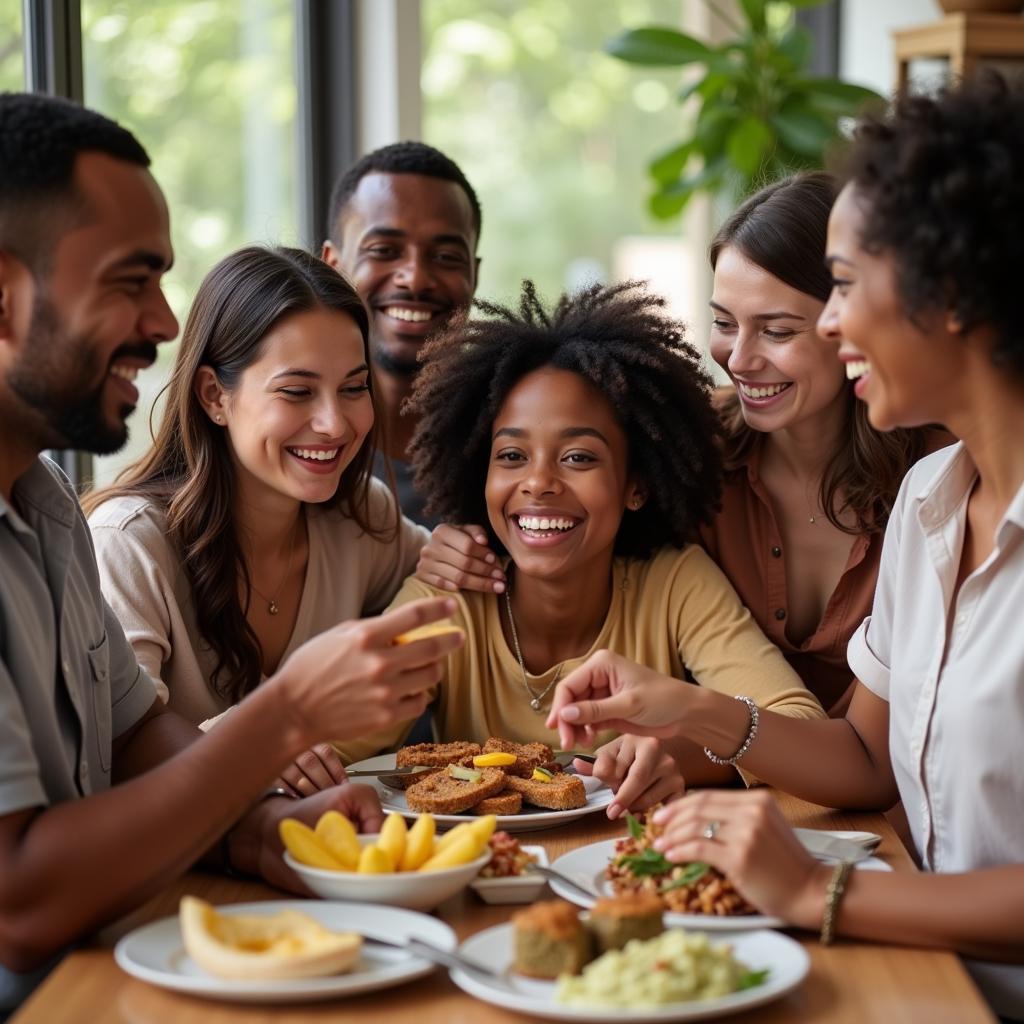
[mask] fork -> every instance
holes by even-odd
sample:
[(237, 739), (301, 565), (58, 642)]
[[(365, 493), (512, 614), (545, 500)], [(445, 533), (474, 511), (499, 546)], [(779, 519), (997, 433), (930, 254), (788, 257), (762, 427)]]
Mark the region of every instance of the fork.
[(503, 979), (503, 973), (469, 959), (455, 951), (444, 950), (416, 937), (410, 936), (403, 941), (389, 939), (376, 935), (363, 934), (364, 942), (402, 949), (436, 964), (452, 968), (479, 973), (491, 978)]
[(600, 899), (599, 893), (577, 882), (568, 876), (550, 867), (536, 863), (526, 865), (525, 871), (541, 875), (549, 880), (560, 882), (591, 900)]

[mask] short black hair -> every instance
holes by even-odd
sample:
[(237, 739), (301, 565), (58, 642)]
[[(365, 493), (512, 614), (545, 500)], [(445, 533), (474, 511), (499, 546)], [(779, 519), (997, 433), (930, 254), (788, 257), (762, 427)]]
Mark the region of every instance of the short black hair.
[(63, 99), (36, 94), (0, 92), (0, 248), (14, 253), (35, 272), (46, 262), (53, 241), (54, 207), (75, 200), (73, 182), (76, 159), (83, 152), (100, 152), (148, 169), (151, 161), (144, 148), (130, 132), (107, 117)]
[(992, 355), (995, 362), (1024, 376), (1024, 336), (1020, 329), (1020, 271), (1024, 257), (1024, 79), (1011, 83), (990, 69), (934, 96), (902, 94), (888, 116), (865, 119), (858, 125), (844, 171), (862, 202), (863, 217), (860, 242), (868, 252), (890, 252), (895, 258), (897, 289), (910, 318), (928, 311), (952, 311), (966, 330), (989, 324), (998, 336)]
[[(548, 366), (576, 373), (608, 399), (627, 437), (629, 469), (637, 475), (648, 495), (643, 507), (624, 516), (615, 541), (615, 554), (644, 557), (665, 544), (681, 546), (694, 539), (699, 524), (710, 522), (718, 504), (721, 489), (720, 422), (710, 400), (712, 380), (702, 368), (698, 351), (684, 340), (684, 326), (664, 313), (665, 300), (647, 291), (642, 281), (590, 286), (574, 294), (563, 294), (551, 313), (545, 310), (531, 282), (525, 281), (517, 310), (485, 301), (476, 305), (492, 319), (463, 319), (423, 348), (423, 364), (407, 407), (419, 420), (410, 448), (417, 490), (425, 497), (427, 510), (451, 522), (489, 524), (484, 493), (490, 457), (492, 424), (502, 404), (516, 383), (532, 371)], [(488, 525), (492, 546), (502, 548)]]
[(480, 235), (482, 220), (482, 211), (475, 191), (458, 165), (443, 153), (430, 145), (416, 141), (403, 141), (379, 148), (361, 158), (339, 177), (334, 186), (330, 200), (327, 236), (337, 244), (341, 241), (336, 235), (341, 214), (358, 187), (363, 177), (372, 173), (421, 175), (455, 183), (462, 188), (470, 202), (477, 241)]

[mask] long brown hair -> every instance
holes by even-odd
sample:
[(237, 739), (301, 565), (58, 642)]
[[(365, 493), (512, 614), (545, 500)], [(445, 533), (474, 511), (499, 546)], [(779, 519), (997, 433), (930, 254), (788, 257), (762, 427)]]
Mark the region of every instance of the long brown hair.
[[(120, 473), (112, 485), (91, 493), (82, 501), (87, 513), (111, 498), (135, 495), (153, 503), (166, 515), (168, 537), (178, 551), (191, 587), (198, 629), (218, 658), (210, 684), (214, 692), (234, 703), (256, 687), (261, 679), (262, 645), (245, 617), (253, 588), (232, 515), (236, 484), (226, 431), (213, 426), (194, 392), (194, 380), (200, 366), (211, 366), (225, 391), (236, 388), (243, 372), (261, 356), (265, 336), (287, 316), (323, 308), (343, 313), (357, 324), (363, 339), (364, 355), (368, 364), (368, 313), (355, 288), (332, 268), (300, 249), (247, 247), (224, 258), (204, 277), (191, 308), (168, 385), (166, 410), (153, 446), (146, 455)], [(387, 539), (398, 525), (370, 523), (368, 499), (379, 417), (375, 416), (374, 427), (342, 475), (334, 496), (317, 507), (338, 508), (372, 536)], [(372, 378), (369, 391), (377, 413)], [(238, 579), (245, 597), (240, 599)]]
[[(723, 249), (733, 247), (746, 258), (786, 284), (825, 303), (831, 290), (831, 277), (824, 262), (829, 214), (838, 192), (838, 182), (825, 172), (804, 172), (769, 185), (744, 202), (719, 229), (708, 252), (713, 270)], [(846, 401), (843, 434), (848, 440), (831, 456), (822, 475), (818, 499), (830, 522), (848, 535), (883, 530), (906, 471), (926, 452), (926, 435), (922, 429), (899, 429), (882, 433), (869, 424), (866, 405), (855, 397), (852, 381), (844, 387)], [(724, 452), (726, 471), (739, 471), (763, 441), (764, 435), (745, 424), (738, 396), (733, 392), (719, 405), (725, 431)], [(856, 525), (845, 525), (842, 519), (850, 512)]]

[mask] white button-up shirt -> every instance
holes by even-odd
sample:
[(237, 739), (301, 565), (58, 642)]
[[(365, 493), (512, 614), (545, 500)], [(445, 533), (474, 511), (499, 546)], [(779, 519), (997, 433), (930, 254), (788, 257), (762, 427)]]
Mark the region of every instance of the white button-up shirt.
[[(934, 453), (915, 466), (906, 477), (887, 527), (873, 611), (851, 639), (847, 656), (853, 672), (870, 690), (890, 703), (889, 745), (894, 773), (920, 858), (926, 870), (953, 873), (1024, 861), (1024, 486), (1018, 491), (997, 528), (993, 552), (963, 583), (953, 601), (964, 540), (968, 499), (977, 478), (977, 469), (962, 444)], [(999, 1012), (1024, 1019), (1024, 967), (968, 962), (975, 979)]]

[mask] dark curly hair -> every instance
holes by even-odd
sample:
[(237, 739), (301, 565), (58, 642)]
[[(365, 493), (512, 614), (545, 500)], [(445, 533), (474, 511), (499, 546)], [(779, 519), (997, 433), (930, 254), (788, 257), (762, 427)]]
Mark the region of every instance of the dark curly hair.
[[(488, 302), (476, 303), (491, 319), (463, 319), (423, 348), (423, 366), (406, 407), (419, 421), (410, 449), (417, 489), (425, 496), (427, 511), (451, 522), (489, 524), (484, 493), (490, 458), (492, 424), (508, 394), (522, 377), (545, 366), (576, 372), (609, 400), (627, 437), (629, 468), (641, 479), (648, 496), (644, 506), (624, 517), (615, 540), (615, 554), (644, 557), (665, 544), (681, 546), (693, 539), (698, 524), (709, 522), (718, 505), (721, 486), (720, 423), (710, 401), (711, 379), (701, 367), (698, 352), (683, 339), (684, 327), (664, 313), (665, 300), (646, 291), (641, 281), (589, 287), (575, 294), (563, 294), (550, 314), (544, 307), (531, 282), (525, 281), (517, 310)], [(504, 551), (492, 530), (491, 546)]]
[(338, 178), (333, 188), (329, 206), (327, 236), (338, 246), (341, 242), (339, 234), (341, 214), (365, 176), (372, 173), (421, 175), (455, 183), (463, 189), (470, 203), (476, 237), (479, 241), (482, 219), (481, 207), (475, 191), (459, 166), (442, 152), (433, 147), (419, 141), (403, 141), (379, 148), (362, 157)]
[(966, 332), (982, 324), (991, 325), (998, 337), (992, 353), (994, 363), (1024, 375), (1024, 336), (1020, 332), (1019, 279), (1024, 253), (1024, 79), (1009, 83), (995, 71), (986, 71), (933, 97), (902, 94), (887, 117), (866, 119), (859, 124), (843, 170), (862, 201), (861, 243), (868, 252), (890, 252), (895, 259), (897, 290), (911, 319), (927, 311), (952, 310)]

